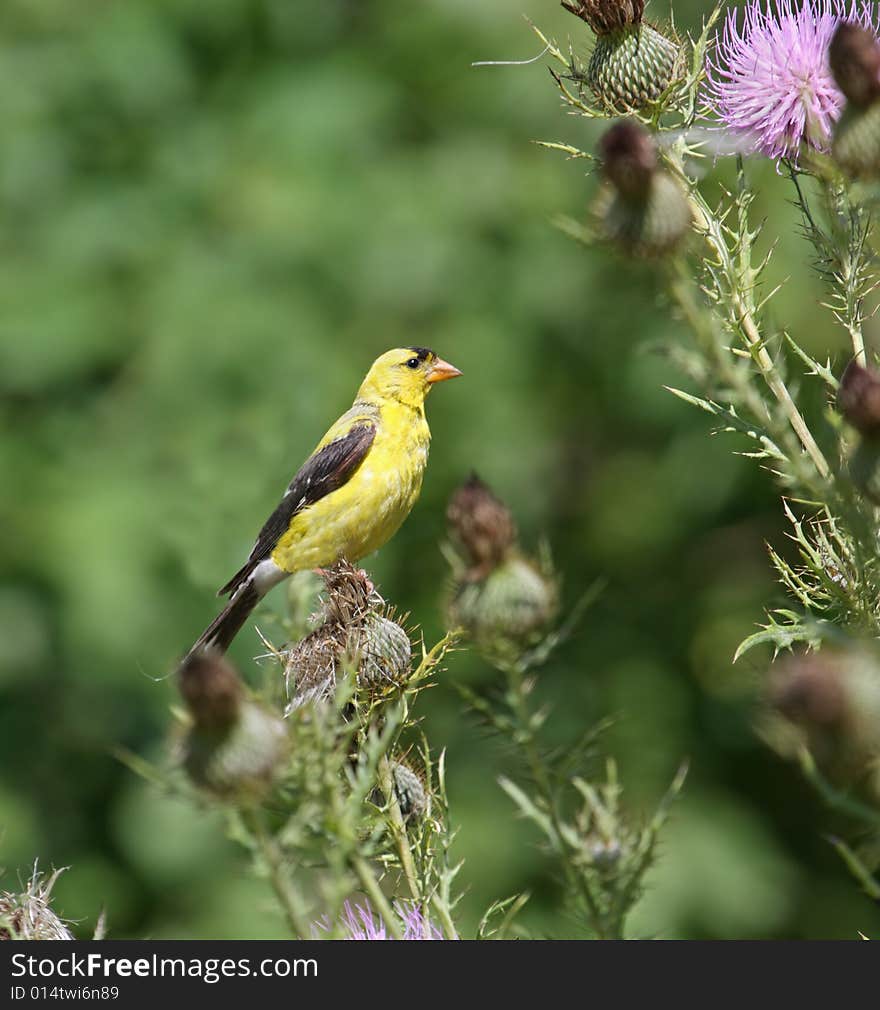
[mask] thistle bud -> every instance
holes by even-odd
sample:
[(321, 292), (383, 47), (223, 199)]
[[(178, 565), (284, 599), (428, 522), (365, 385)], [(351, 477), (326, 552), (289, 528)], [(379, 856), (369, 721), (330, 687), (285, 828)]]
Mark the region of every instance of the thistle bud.
[(181, 693), (194, 722), (184, 741), (183, 764), (188, 775), (196, 785), (221, 798), (245, 802), (257, 800), (272, 783), (286, 754), (287, 746), (286, 728), (281, 718), (245, 696), (244, 688), (235, 670), (223, 656), (208, 651), (189, 656), (181, 667), (179, 678)]
[(880, 435), (880, 372), (863, 366), (854, 359), (848, 365), (841, 378), (837, 399), (837, 405), (839, 410), (851, 425), (864, 435)]
[(533, 562), (517, 553), (513, 553), (480, 582), (462, 582), (456, 587), (448, 609), (449, 624), (463, 628), (479, 646), (493, 652), (513, 648), (524, 648), (536, 641), (551, 623), (558, 610), (558, 587), (555, 579)]
[(447, 624), (463, 629), (482, 650), (493, 653), (521, 650), (538, 639), (556, 615), (558, 607), (558, 585), (551, 571), (524, 556), (517, 546), (515, 523), (509, 510), (475, 474), (454, 493), (447, 509), (451, 538), (464, 556), (454, 565), (455, 579), (447, 606)]
[(365, 621), (357, 648), (358, 658), (358, 682), (364, 685), (379, 686), (390, 683), (400, 685), (406, 683), (410, 671), (412, 656), (412, 647), (409, 635), (399, 624), (389, 618), (374, 613)]
[(244, 697), (243, 686), (234, 668), (222, 654), (209, 651), (190, 654), (184, 661), (178, 672), (179, 690), (196, 726), (202, 729), (212, 730), (229, 728), (236, 720)]
[(875, 801), (880, 797), (874, 772), (880, 755), (880, 665), (875, 654), (867, 649), (851, 648), (793, 655), (775, 663), (770, 672), (768, 698), (771, 708), (801, 732), (805, 743), (823, 773), (843, 787), (859, 782), (870, 790)]
[(825, 731), (842, 723), (845, 709), (845, 696), (839, 665), (834, 662), (831, 656), (817, 653), (803, 653), (777, 662), (771, 670), (770, 691), (771, 706), (792, 723)]
[(828, 52), (830, 68), (836, 83), (852, 106), (866, 107), (880, 97), (880, 46), (872, 30), (857, 24), (842, 21), (837, 27), (831, 41)]
[(501, 562), (516, 541), (517, 533), (515, 522), (509, 510), (474, 473), (468, 479), (452, 496), (447, 508), (447, 517), (451, 535), (461, 549), (470, 566), (469, 577), (475, 579), (482, 578)]
[(832, 154), (844, 173), (853, 178), (875, 178), (880, 176), (880, 60), (880, 45), (872, 30), (856, 24), (842, 22), (836, 29), (829, 48), (829, 61), (835, 80), (847, 99), (847, 104), (834, 129), (832, 141)]
[(596, 42), (586, 73), (586, 79), (598, 102), (611, 111), (620, 113), (640, 109), (657, 102), (673, 82), (680, 76), (682, 68), (682, 51), (680, 45), (643, 21), (644, 0), (579, 0), (570, 3), (563, 0), (562, 6), (588, 24), (596, 35)]
[(287, 653), (285, 676), (291, 701), (288, 711), (314, 700), (326, 700), (333, 696), (339, 675), (346, 670), (354, 670), (359, 688), (376, 692), (391, 684), (400, 686), (406, 683), (411, 672), (412, 646), (408, 633), (400, 624), (393, 620), (366, 574), (345, 562), (339, 562), (324, 573), (326, 592), (320, 610), (314, 617), (315, 629)]
[(863, 109), (851, 105), (846, 108), (835, 126), (832, 141), (832, 156), (845, 174), (854, 179), (875, 179), (880, 177), (880, 102), (876, 102)]
[(424, 785), (419, 775), (406, 763), (399, 761), (394, 761), (391, 766), (392, 782), (395, 796), (402, 815), (405, 820), (422, 817), (427, 809), (427, 799)]
[(636, 122), (625, 120), (610, 128), (600, 142), (606, 184), (597, 197), (593, 210), (604, 236), (629, 255), (645, 257), (660, 256), (670, 252), (684, 239), (692, 224), (692, 212), (686, 195), (679, 183), (670, 175), (659, 167), (655, 142), (649, 133)]
[(606, 131), (599, 143), (603, 175), (623, 198), (636, 202), (645, 201), (649, 196), (652, 181), (658, 169), (658, 162), (656, 145), (650, 133), (634, 120), (622, 120)]

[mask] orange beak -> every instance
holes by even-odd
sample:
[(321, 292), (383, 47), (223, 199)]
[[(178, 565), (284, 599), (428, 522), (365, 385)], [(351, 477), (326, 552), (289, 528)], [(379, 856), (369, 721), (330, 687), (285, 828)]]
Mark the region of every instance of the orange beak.
[(427, 382), (431, 384), (460, 376), (462, 373), (459, 369), (442, 359), (437, 358), (431, 368), (427, 375)]

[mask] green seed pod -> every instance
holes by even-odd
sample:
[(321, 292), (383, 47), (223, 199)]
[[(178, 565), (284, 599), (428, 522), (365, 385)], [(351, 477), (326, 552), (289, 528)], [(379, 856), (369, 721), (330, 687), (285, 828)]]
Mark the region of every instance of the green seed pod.
[(854, 484), (861, 490), (864, 495), (876, 505), (880, 505), (880, 437), (874, 436), (863, 437), (849, 461), (849, 472)]
[(412, 648), (409, 636), (401, 626), (389, 618), (374, 613), (369, 615), (361, 632), (359, 647), (358, 682), (364, 686), (379, 686), (389, 683), (402, 685), (408, 680), (412, 656)]
[(563, 6), (590, 26), (597, 38), (586, 73), (586, 79), (597, 101), (609, 111), (620, 113), (641, 109), (656, 102), (682, 73), (682, 50), (679, 44), (643, 21), (644, 0), (578, 0), (571, 2), (563, 1)]
[(603, 187), (596, 199), (593, 207), (602, 235), (628, 255), (647, 258), (659, 257), (674, 251), (688, 234), (692, 223), (692, 212), (686, 196), (677, 181), (663, 171), (658, 171), (651, 180), (645, 200), (629, 200), (611, 186)]
[(419, 818), (423, 816), (427, 808), (427, 799), (424, 786), (420, 777), (413, 769), (403, 762), (395, 761), (391, 765), (394, 793), (404, 819)]
[(648, 257), (662, 255), (671, 251), (684, 239), (692, 224), (692, 212), (685, 192), (675, 179), (660, 168), (656, 144), (652, 135), (634, 119), (621, 120), (605, 132), (599, 143), (602, 171), (606, 184), (598, 195), (593, 207), (601, 233), (629, 255)]
[(657, 102), (679, 74), (680, 49), (677, 44), (649, 25), (641, 24), (598, 36), (587, 70), (587, 81), (597, 100), (610, 111), (620, 113), (638, 110)]
[(873, 803), (880, 800), (876, 772), (880, 758), (880, 664), (875, 650), (857, 646), (844, 649), (827, 648), (818, 653), (797, 653), (776, 662), (770, 670), (768, 700), (773, 710), (798, 729), (817, 764), (832, 781), (844, 787), (856, 784), (869, 793)]
[(832, 142), (832, 155), (844, 173), (849, 177), (871, 179), (880, 177), (880, 100), (864, 108), (848, 104), (835, 127)]
[(278, 716), (254, 702), (242, 701), (235, 723), (223, 729), (193, 728), (186, 739), (184, 755), (184, 768), (194, 783), (219, 797), (244, 802), (258, 800), (271, 784), (287, 752), (287, 739), (285, 723)]
[(457, 587), (449, 607), (450, 624), (464, 628), (478, 644), (492, 648), (501, 645), (526, 645), (538, 639), (556, 615), (558, 604), (558, 588), (554, 579), (540, 570), (537, 565), (518, 554), (512, 554), (482, 582), (464, 582)]

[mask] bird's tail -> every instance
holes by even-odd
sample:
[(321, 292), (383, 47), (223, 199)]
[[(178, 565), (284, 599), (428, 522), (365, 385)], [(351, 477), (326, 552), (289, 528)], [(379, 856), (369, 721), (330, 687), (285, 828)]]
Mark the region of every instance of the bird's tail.
[(210, 624), (192, 647), (188, 656), (210, 649), (224, 654), (233, 640), (262, 597), (251, 579), (241, 585), (218, 616)]

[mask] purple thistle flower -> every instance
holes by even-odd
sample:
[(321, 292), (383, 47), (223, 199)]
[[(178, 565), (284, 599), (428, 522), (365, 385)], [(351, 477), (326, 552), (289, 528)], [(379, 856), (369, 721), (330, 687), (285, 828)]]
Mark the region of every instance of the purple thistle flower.
[(716, 38), (716, 53), (707, 62), (706, 103), (726, 127), (743, 137), (750, 148), (772, 158), (796, 157), (803, 143), (821, 151), (827, 150), (831, 131), (842, 110), (845, 99), (832, 78), (828, 60), (828, 46), (839, 21), (855, 22), (872, 28), (872, 6), (865, 3), (847, 5), (843, 0), (805, 0), (797, 6), (790, 0), (778, 0), (762, 9), (761, 0), (751, 0), (744, 8), (741, 28), (738, 10), (729, 11), (720, 38)]
[[(346, 901), (339, 921), (347, 934), (345, 938), (351, 940), (382, 940), (393, 939), (387, 935), (387, 926), (374, 911), (367, 900), (362, 904), (356, 904)], [(403, 928), (403, 940), (443, 940), (444, 936), (425, 914), (419, 906), (413, 903), (399, 903), (394, 906)], [(321, 931), (329, 932), (330, 924), (326, 921), (317, 925)]]

